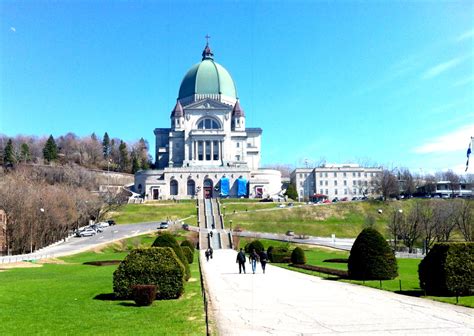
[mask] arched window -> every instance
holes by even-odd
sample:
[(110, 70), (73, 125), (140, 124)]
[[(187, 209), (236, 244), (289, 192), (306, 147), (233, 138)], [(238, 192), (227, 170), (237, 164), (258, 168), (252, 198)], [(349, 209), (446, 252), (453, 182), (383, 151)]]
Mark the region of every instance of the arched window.
[(198, 129), (220, 129), (220, 125), (219, 124), (216, 120), (208, 118), (206, 118), (201, 120), (200, 120), (198, 124)]
[(175, 180), (171, 180), (170, 183), (170, 195), (178, 195), (178, 182)]
[(195, 181), (190, 179), (190, 180), (187, 181), (187, 195), (190, 196), (194, 196), (195, 194)]

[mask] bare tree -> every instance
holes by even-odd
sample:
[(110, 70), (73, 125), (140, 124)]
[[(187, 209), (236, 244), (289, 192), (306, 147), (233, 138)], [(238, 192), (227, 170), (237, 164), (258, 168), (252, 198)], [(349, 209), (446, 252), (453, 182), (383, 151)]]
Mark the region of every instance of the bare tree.
[(448, 242), (452, 233), (456, 226), (456, 202), (453, 200), (432, 200), (433, 216), (433, 222), (435, 230), (435, 237), (437, 241), (442, 242)]
[(460, 179), (459, 175), (455, 174), (452, 170), (448, 170), (447, 172), (443, 173), (443, 179), (449, 182), (449, 187), (451, 191), (452, 195), (454, 198), (455, 190), (458, 190), (460, 185)]
[(407, 220), (403, 222), (402, 228), (401, 235), (405, 245), (409, 248), (409, 252), (411, 253), (414, 245), (417, 240), (421, 237), (423, 233), (423, 229), (428, 226), (428, 222), (431, 218), (431, 212), (429, 208), (428, 203), (419, 200), (414, 202), (413, 206), (410, 210), (407, 216)]
[(413, 195), (416, 191), (415, 180), (409, 169), (405, 168), (402, 168), (400, 172), (400, 179), (402, 182), (402, 191), (404, 195), (409, 196)]
[(401, 209), (394, 207), (391, 210), (389, 215), (388, 230), (390, 234), (393, 238), (394, 245), (394, 249), (397, 250), (397, 245), (398, 239), (402, 238), (402, 234), (406, 219), (402, 209)]
[(381, 194), (386, 201), (390, 196), (397, 196), (399, 192), (397, 177), (390, 171), (385, 169), (380, 174), (379, 172), (375, 180), (375, 186), (374, 188), (376, 192)]
[(460, 200), (457, 205), (456, 210), (455, 221), (458, 228), (466, 241), (469, 242), (473, 241), (474, 237), (474, 200)]

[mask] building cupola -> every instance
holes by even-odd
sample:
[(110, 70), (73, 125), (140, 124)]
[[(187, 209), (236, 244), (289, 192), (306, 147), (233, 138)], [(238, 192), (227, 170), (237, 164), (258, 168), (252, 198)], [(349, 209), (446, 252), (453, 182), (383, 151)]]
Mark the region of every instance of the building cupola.
[(237, 99), (232, 111), (232, 129), (238, 131), (245, 131), (245, 115), (244, 111), (241, 107), (238, 99)]
[(179, 129), (183, 127), (184, 127), (184, 112), (181, 104), (179, 100), (177, 100), (177, 102), (173, 110), (172, 109), (171, 118), (172, 128)]

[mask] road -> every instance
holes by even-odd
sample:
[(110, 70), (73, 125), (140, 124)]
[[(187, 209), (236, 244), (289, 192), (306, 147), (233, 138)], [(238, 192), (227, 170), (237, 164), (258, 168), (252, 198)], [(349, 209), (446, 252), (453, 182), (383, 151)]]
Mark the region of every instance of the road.
[(247, 261), (247, 274), (239, 274), (236, 262), (236, 252), (232, 250), (215, 250), (213, 259), (206, 263), (201, 250), (203, 275), (209, 295), (210, 309), (214, 317), (220, 335), (411, 335), (474, 335), (474, 317), (472, 309), (409, 296), (400, 295), (386, 291), (321, 278), (287, 270), (271, 265), (267, 265), (267, 272), (263, 275), (259, 264), (255, 275), (251, 273), (249, 264)]
[(116, 225), (114, 226), (106, 227), (103, 232), (90, 237), (71, 237), (64, 241), (59, 242), (50, 246), (34, 252), (35, 253), (13, 256), (6, 256), (0, 257), (0, 264), (25, 260), (30, 260), (64, 256), (73, 254), (85, 251), (99, 245), (108, 243), (125, 238), (156, 231), (160, 221), (156, 222), (152, 222), (133, 224)]

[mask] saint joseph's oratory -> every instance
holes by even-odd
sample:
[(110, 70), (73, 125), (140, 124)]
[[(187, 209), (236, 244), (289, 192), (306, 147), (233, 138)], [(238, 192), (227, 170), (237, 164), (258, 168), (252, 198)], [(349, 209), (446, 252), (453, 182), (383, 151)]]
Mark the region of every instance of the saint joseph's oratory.
[(156, 139), (155, 170), (138, 171), (135, 175), (134, 189), (147, 200), (158, 199), (172, 199), (230, 197), (248, 197), (253, 198), (278, 196), (281, 191), (281, 175), (279, 171), (259, 168), (261, 153), (261, 140), (262, 128), (246, 128), (246, 116), (239, 102), (234, 81), (226, 69), (214, 61), (213, 54), (207, 43), (201, 61), (190, 68), (181, 83), (176, 104), (171, 113), (171, 128), (156, 128), (154, 132)]

